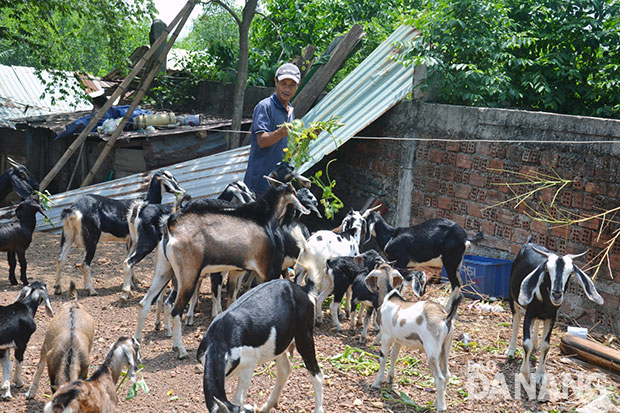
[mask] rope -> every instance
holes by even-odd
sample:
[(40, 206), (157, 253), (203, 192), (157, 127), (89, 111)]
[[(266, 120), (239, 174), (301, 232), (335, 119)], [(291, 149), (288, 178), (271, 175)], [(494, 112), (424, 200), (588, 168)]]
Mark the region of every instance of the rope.
[[(456, 143), (467, 142), (496, 143), (526, 143), (549, 144), (609, 144), (620, 143), (620, 139), (616, 140), (576, 140), (572, 141), (560, 140), (537, 140), (501, 139), (476, 139), (472, 138), (468, 139), (431, 138), (405, 137), (380, 137), (358, 136), (354, 136), (350, 139), (367, 140), (383, 140), (406, 141), (437, 142), (458, 142)], [(251, 131), (237, 131), (226, 129), (209, 129), (209, 132), (217, 132), (238, 133), (251, 134)]]

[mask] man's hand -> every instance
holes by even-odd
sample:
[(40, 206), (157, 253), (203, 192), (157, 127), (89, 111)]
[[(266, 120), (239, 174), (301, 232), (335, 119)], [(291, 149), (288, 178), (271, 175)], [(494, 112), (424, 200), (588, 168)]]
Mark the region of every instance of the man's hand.
[(288, 130), (284, 125), (272, 132), (265, 132), (256, 134), (258, 146), (261, 148), (266, 148), (274, 144), (284, 137), (288, 135)]

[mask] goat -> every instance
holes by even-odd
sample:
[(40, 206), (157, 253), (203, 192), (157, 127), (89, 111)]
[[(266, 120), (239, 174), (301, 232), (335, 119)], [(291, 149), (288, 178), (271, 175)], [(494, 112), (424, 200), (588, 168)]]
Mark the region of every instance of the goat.
[(344, 218), (338, 232), (323, 230), (315, 232), (307, 241), (297, 230), (292, 232), (301, 251), (294, 267), (296, 283), (301, 284), (304, 272), (308, 274), (308, 278), (317, 286), (320, 292), (317, 299), (316, 314), (318, 321), (322, 321), (322, 303), (333, 290), (334, 280), (325, 273), (325, 263), (327, 259), (342, 256), (351, 256), (359, 254), (359, 247), (362, 241), (366, 241), (367, 231), (366, 219), (372, 208), (361, 214), (357, 211), (351, 210)]
[(21, 202), (15, 209), (16, 218), (6, 223), (0, 225), (0, 251), (6, 251), (9, 268), (9, 280), (12, 285), (18, 284), (15, 274), (16, 264), (16, 256), (19, 261), (20, 267), (20, 279), (24, 286), (28, 284), (27, 275), (27, 263), (25, 254), (32, 240), (32, 236), (36, 226), (36, 213), (38, 212), (45, 216), (44, 210), (36, 197), (30, 195)]
[[(300, 221), (300, 217), (294, 208), (289, 208), (284, 216), (282, 226), (282, 233), (284, 246), (285, 256), (282, 267), (283, 273), (287, 269), (293, 267), (301, 251), (297, 242), (292, 233), (294, 227), (299, 227), (303, 237), (307, 240), (311, 235), (306, 225)], [(318, 209), (318, 202), (316, 198), (308, 188), (301, 188), (296, 195), (302, 204), (307, 208), (313, 212), (320, 218), (322, 217)]]
[(388, 373), (387, 382), (391, 383), (393, 379), (396, 360), (401, 346), (420, 349), (425, 351), (430, 369), (434, 377), (437, 395), (436, 400), (436, 407), (438, 411), (446, 410), (445, 392), (450, 375), (448, 364), (450, 350), (454, 332), (453, 320), (457, 314), (458, 307), (463, 298), (459, 286), (453, 290), (446, 310), (438, 304), (428, 301), (411, 302), (404, 299), (396, 289), (403, 283), (402, 275), (388, 264), (382, 264), (365, 278), (369, 290), (378, 292), (378, 299), (381, 305), (378, 315), (381, 332), (380, 366), (375, 380), (372, 385), (374, 389), (379, 389), (384, 378), (386, 358), (390, 350), (391, 365)]
[(444, 266), (452, 288), (460, 287), (460, 281), (458, 275), (458, 270), (462, 262), (465, 252), (471, 245), (483, 240), (484, 236), (482, 232), (478, 233), (474, 238), (469, 239), (465, 231), (453, 221), (446, 219), (432, 219), (411, 227), (391, 227), (378, 212), (374, 212), (368, 220), (369, 229), (389, 261), (394, 261), (396, 267), (403, 268), (421, 266)]
[(205, 203), (191, 203), (181, 210), (176, 212), (169, 217), (163, 229), (164, 233), (158, 248), (155, 273), (151, 286), (142, 301), (135, 333), (137, 340), (141, 338), (144, 320), (150, 306), (172, 277), (177, 294), (172, 311), (173, 323), (173, 346), (178, 358), (188, 357), (182, 342), (180, 316), (194, 291), (195, 285), (202, 271), (209, 273), (230, 270), (254, 270), (263, 282), (278, 277), (283, 259), (283, 248), (279, 239), (274, 234), (288, 205), (293, 204), (304, 213), (310, 213), (295, 196), (295, 191), (290, 183), (271, 188), (258, 200), (233, 208), (222, 208)]
[[(248, 411), (241, 407), (250, 385), (254, 369), (257, 364), (275, 359), (277, 374), (276, 383), (267, 402), (262, 406), (261, 411), (268, 411), (276, 406), (282, 390), (292, 369), (286, 353), (287, 348), (292, 353), (294, 346), (298, 349), (306, 367), (312, 376), (315, 395), (315, 413), (323, 412), (322, 402), (323, 396), (323, 377), (316, 358), (313, 334), (313, 324), (314, 312), (312, 300), (301, 287), (287, 280), (277, 279), (262, 284), (250, 290), (214, 319), (207, 330), (197, 352), (197, 358), (204, 366), (203, 387), (207, 409), (211, 412)], [(227, 399), (225, 391), (225, 378), (236, 373), (239, 378), (239, 383), (231, 404)]]
[[(84, 284), (90, 295), (96, 295), (97, 291), (93, 287), (91, 279), (91, 263), (96, 251), (97, 244), (102, 234), (109, 234), (111, 238), (105, 237), (109, 240), (119, 240), (129, 242), (129, 230), (127, 222), (127, 212), (134, 200), (130, 199), (117, 200), (98, 195), (87, 194), (78, 198), (71, 207), (62, 211), (63, 227), (61, 239), (61, 252), (57, 262), (56, 279), (54, 286), (54, 292), (57, 296), (62, 293), (61, 282), (61, 273), (72, 245), (75, 244), (85, 249), (85, 255), (81, 267), (84, 279)], [(144, 200), (152, 204), (161, 204), (162, 196), (162, 188), (171, 193), (184, 193), (171, 173), (165, 170), (160, 170), (152, 174)]]
[(0, 175), (0, 202), (13, 190), (20, 198), (25, 199), (32, 195), (35, 190), (39, 190), (39, 184), (35, 177), (33, 176), (25, 166), (16, 162), (10, 158), (6, 158), (12, 167), (8, 169)]
[(44, 341), (41, 347), (40, 358), (32, 384), (26, 396), (27, 399), (32, 399), (36, 394), (41, 374), (46, 363), (52, 391), (53, 394), (62, 384), (75, 380), (84, 379), (88, 376), (89, 358), (92, 348), (95, 329), (95, 321), (82, 305), (78, 304), (75, 283), (71, 280), (69, 293), (73, 300), (64, 304), (51, 321), (46, 331)]
[(10, 391), (10, 376), (11, 370), (10, 349), (15, 348), (14, 353), (16, 364), (13, 379), (15, 385), (18, 389), (24, 385), (21, 376), (21, 372), (24, 355), (29, 340), (36, 329), (34, 317), (40, 303), (44, 302), (48, 316), (53, 317), (53, 312), (45, 283), (38, 281), (34, 281), (29, 285), (23, 287), (15, 302), (7, 306), (0, 306), (0, 360), (2, 360), (3, 377), (0, 389), (0, 399), (7, 400), (12, 398)]
[(111, 347), (102, 365), (87, 380), (77, 380), (63, 385), (52, 395), (51, 399), (45, 406), (43, 412), (48, 413), (95, 412), (114, 412), (118, 403), (118, 397), (116, 391), (116, 384), (124, 367), (128, 365), (128, 375), (131, 381), (135, 383), (137, 366), (141, 364), (140, 345), (136, 340), (123, 335)]
[[(536, 347), (538, 335), (537, 321), (543, 321), (543, 332), (536, 378), (536, 383), (540, 385), (545, 384), (546, 380), (545, 363), (547, 353), (550, 347), (550, 337), (556, 318), (558, 309), (562, 303), (569, 279), (574, 272), (588, 299), (602, 306), (604, 300), (597, 291), (593, 282), (573, 261), (586, 253), (560, 256), (539, 245), (532, 243), (530, 238), (520, 250), (512, 264), (510, 279), (510, 292), (509, 303), (512, 313), (512, 335), (507, 354), (510, 358), (514, 357), (517, 336), (521, 313), (525, 313), (523, 325), (523, 343), (524, 353), (523, 360), (520, 370), (526, 380), (529, 380), (530, 367), (529, 360), (532, 350)], [(532, 331), (534, 336), (532, 341)]]
[(339, 321), (338, 313), (338, 309), (343, 298), (360, 272), (365, 272), (366, 275), (379, 264), (386, 261), (374, 250), (370, 250), (361, 254), (353, 256), (346, 256), (330, 258), (325, 261), (326, 268), (324, 272), (333, 280), (334, 286), (332, 291), (334, 298), (330, 306), (330, 310), (332, 318), (333, 324), (338, 331), (342, 331), (342, 327)]

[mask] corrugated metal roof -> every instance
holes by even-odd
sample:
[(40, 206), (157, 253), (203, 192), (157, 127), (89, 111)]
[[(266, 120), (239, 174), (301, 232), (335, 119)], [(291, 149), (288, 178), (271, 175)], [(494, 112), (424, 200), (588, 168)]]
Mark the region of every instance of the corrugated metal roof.
[[(399, 50), (394, 44), (398, 42), (407, 42), (414, 38), (419, 33), (414, 27), (403, 25), (396, 30), (309, 112), (302, 118), (306, 124), (315, 121), (324, 121), (332, 117), (338, 117), (346, 125), (333, 132), (339, 147), (408, 95), (413, 89), (413, 66), (406, 67), (393, 59)], [(311, 160), (297, 169), (301, 173), (308, 170), (325, 156), (336, 149), (336, 144), (331, 136), (324, 131), (310, 147)]]
[[(34, 68), (17, 66), (10, 66), (0, 65), (0, 122), (6, 122), (12, 119), (56, 113), (72, 112), (78, 110), (89, 110), (93, 105), (85, 101), (69, 87), (64, 93), (58, 91), (47, 93), (43, 99), (41, 96), (45, 90), (45, 85), (37, 76)], [(51, 76), (47, 71), (42, 71), (41, 76), (44, 81), (51, 81)], [(78, 87), (78, 82), (67, 73), (70, 84)], [(63, 101), (62, 96), (67, 96)]]
[[(173, 174), (183, 189), (194, 198), (213, 198), (220, 194), (229, 182), (243, 179), (245, 172), (249, 155), (249, 146), (176, 164), (165, 168)], [(148, 184), (150, 171), (105, 182), (51, 196), (50, 198), (53, 203), (53, 208), (45, 213), (55, 226), (53, 227), (43, 222), (43, 218), (37, 213), (37, 231), (60, 231), (62, 227), (60, 216), (62, 210), (69, 207), (80, 196), (86, 194), (96, 194), (118, 199), (137, 198), (142, 196), (146, 190)], [(5, 221), (12, 215), (13, 207), (0, 208), (0, 222)], [(171, 203), (175, 200), (173, 195), (165, 194), (162, 203)]]

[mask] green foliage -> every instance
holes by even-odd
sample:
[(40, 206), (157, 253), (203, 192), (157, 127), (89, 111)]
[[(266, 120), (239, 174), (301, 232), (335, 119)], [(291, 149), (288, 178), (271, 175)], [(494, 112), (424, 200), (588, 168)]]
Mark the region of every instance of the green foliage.
[(322, 179), (322, 171), (320, 170), (315, 173), (315, 175), (310, 177), (311, 182), (321, 188), (322, 192), (320, 203), (323, 205), (325, 217), (332, 220), (337, 212), (344, 207), (344, 204), (340, 198), (336, 196), (333, 190), (336, 184), (336, 180), (331, 180), (328, 173), (329, 165), (336, 160), (332, 159), (326, 166), (326, 172), (325, 174), (327, 182), (325, 184)]
[(620, 117), (620, 28), (620, 3), (616, 0), (544, 0), (535, 2), (530, 0), (436, 0), (427, 2), (427, 8), (408, 21), (423, 33), (408, 46), (412, 48), (401, 57), (405, 64), (426, 64), (430, 74), (424, 86), (433, 88), (439, 102), (478, 106), (501, 107), (515, 107), (572, 114), (612, 117)]
[(336, 145), (335, 138), (333, 134), (334, 130), (345, 125), (337, 118), (331, 118), (326, 121), (319, 121), (311, 122), (307, 128), (302, 119), (296, 119), (292, 122), (287, 122), (283, 124), (288, 129), (288, 146), (284, 149), (285, 155), (283, 160), (289, 163), (295, 168), (299, 167), (311, 159), (309, 152), (311, 142), (317, 139), (321, 132), (327, 132), (333, 138)]

